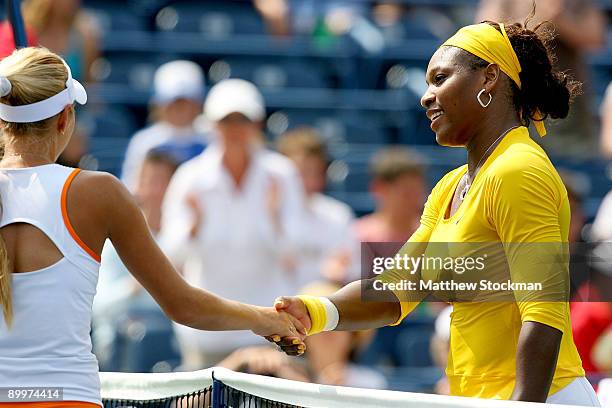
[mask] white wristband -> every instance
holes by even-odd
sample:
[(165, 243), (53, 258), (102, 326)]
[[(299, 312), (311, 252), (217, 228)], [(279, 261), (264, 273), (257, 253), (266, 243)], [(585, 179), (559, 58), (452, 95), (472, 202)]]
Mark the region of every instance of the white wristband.
[(326, 297), (319, 297), (325, 308), (326, 312), (326, 323), (323, 331), (333, 331), (337, 326), (339, 322), (339, 314), (338, 310), (334, 304)]

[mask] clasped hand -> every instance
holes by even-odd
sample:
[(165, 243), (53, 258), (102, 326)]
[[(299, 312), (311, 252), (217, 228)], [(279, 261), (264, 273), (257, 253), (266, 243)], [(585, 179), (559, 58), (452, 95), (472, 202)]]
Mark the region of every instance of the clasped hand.
[(264, 336), (267, 340), (276, 344), (288, 355), (299, 355), (303, 354), (306, 348), (304, 341), (312, 326), (310, 317), (307, 309), (303, 302), (297, 297), (281, 297), (275, 300), (274, 307), (278, 316), (289, 316), (299, 333), (297, 336), (286, 332), (273, 332), (273, 334)]

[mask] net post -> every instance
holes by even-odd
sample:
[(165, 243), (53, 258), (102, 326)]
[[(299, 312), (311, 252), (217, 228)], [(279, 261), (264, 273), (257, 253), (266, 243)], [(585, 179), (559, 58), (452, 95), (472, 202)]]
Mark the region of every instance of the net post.
[(224, 406), (222, 399), (222, 395), (224, 387), (223, 383), (215, 378), (215, 374), (213, 370), (212, 375), (212, 404), (211, 408), (223, 408)]

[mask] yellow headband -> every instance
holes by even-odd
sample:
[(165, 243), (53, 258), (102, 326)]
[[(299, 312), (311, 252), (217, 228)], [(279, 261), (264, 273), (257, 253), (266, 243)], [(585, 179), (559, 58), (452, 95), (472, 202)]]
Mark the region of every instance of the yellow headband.
[[(444, 46), (454, 46), (462, 49), (490, 63), (497, 64), (503, 72), (511, 78), (520, 90), (522, 86), (520, 78), (521, 67), (517, 56), (508, 38), (504, 25), (500, 22), (501, 33), (487, 22), (463, 27), (457, 33), (441, 45)], [(540, 111), (536, 111), (534, 115), (535, 119), (534, 124), (539, 135), (542, 137), (546, 135), (546, 130), (543, 120), (543, 116)]]

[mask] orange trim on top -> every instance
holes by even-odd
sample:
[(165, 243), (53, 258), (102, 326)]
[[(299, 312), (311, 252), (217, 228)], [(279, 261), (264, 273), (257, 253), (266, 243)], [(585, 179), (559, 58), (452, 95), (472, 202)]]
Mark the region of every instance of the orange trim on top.
[(67, 211), (67, 193), (70, 186), (74, 178), (80, 171), (80, 169), (74, 169), (70, 174), (66, 180), (62, 190), (61, 197), (61, 210), (64, 223), (70, 234), (77, 244), (91, 256), (92, 258), (98, 262), (101, 262), (101, 257), (97, 253), (87, 246), (87, 245), (78, 235), (74, 229), (69, 219)]

